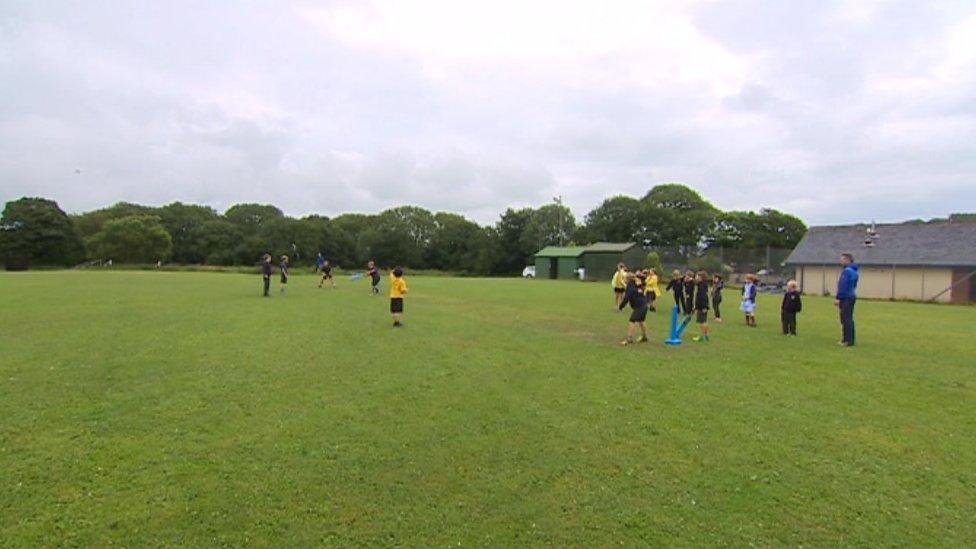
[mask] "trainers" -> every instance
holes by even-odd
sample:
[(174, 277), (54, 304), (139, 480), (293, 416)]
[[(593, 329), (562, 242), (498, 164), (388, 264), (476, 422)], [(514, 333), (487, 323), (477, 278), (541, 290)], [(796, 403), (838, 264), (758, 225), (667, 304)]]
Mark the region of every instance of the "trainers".
[(643, 336), (642, 336), (637, 340), (638, 343), (642, 343), (650, 341), (649, 340), (647, 337)]
[(623, 346), (633, 345), (634, 341), (630, 339), (626, 339), (622, 341), (619, 343)]

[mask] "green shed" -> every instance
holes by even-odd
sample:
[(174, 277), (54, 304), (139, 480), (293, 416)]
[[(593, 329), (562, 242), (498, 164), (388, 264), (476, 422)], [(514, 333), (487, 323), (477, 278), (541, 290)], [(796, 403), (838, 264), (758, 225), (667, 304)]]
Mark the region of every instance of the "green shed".
[(584, 247), (565, 247), (549, 246), (535, 253), (536, 279), (579, 279), (577, 271), (581, 264), (581, 256), (584, 251)]
[(646, 259), (643, 249), (637, 243), (610, 243), (602, 242), (593, 244), (584, 248), (581, 257), (581, 264), (584, 269), (585, 279), (595, 281), (609, 280), (616, 269), (617, 264), (622, 262), (631, 269), (644, 267)]

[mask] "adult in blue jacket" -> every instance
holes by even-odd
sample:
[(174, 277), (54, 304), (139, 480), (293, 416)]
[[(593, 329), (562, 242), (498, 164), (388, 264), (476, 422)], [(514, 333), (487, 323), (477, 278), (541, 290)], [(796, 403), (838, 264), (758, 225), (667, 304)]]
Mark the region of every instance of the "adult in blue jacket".
[(842, 253), (840, 259), (842, 270), (838, 280), (837, 290), (835, 296), (835, 304), (839, 309), (842, 332), (842, 339), (840, 345), (849, 347), (855, 345), (855, 324), (853, 314), (856, 298), (856, 290), (859, 277), (858, 266), (854, 261), (853, 255), (849, 253)]

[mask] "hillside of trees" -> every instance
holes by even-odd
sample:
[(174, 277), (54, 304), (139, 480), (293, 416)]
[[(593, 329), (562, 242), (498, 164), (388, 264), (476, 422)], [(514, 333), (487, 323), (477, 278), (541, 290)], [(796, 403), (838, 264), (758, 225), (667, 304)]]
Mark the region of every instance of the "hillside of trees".
[(237, 204), (221, 213), (207, 206), (177, 202), (157, 207), (121, 202), (109, 207), (69, 216), (53, 200), (27, 197), (8, 202), (3, 210), (0, 250), (8, 264), (73, 266), (87, 259), (110, 259), (123, 263), (165, 263), (228, 265), (253, 265), (264, 252), (294, 256), (298, 263), (311, 262), (319, 251), (339, 266), (359, 267), (370, 258), (385, 266), (397, 264), (416, 269), (434, 269), (480, 275), (518, 274), (542, 246), (603, 241), (634, 242), (687, 257), (705, 254), (709, 249), (793, 248), (807, 229), (799, 218), (773, 209), (750, 211), (720, 211), (691, 188), (678, 184), (660, 184), (640, 198), (620, 195), (608, 198), (578, 222), (567, 207), (550, 203), (537, 208), (507, 209), (492, 226), (483, 226), (455, 213), (430, 211), (416, 206), (400, 206), (374, 214), (349, 213), (331, 217), (311, 215), (300, 218), (289, 217), (272, 204)]

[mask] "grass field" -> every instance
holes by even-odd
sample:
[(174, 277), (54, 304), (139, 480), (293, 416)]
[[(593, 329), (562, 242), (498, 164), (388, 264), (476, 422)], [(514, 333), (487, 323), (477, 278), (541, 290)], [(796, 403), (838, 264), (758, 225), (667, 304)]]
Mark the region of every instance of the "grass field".
[(714, 326), (712, 343), (665, 347), (667, 314), (651, 314), (652, 343), (630, 348), (619, 347), (627, 316), (612, 312), (608, 284), (410, 277), (404, 330), (391, 330), (386, 297), (369, 298), (366, 283), (341, 280), (339, 290), (317, 290), (312, 276), (294, 276), (287, 295), (260, 298), (260, 277), (233, 274), (44, 272), (0, 275), (0, 545), (256, 545), (263, 546), (360, 545), (906, 545), (974, 546), (976, 540), (976, 308), (881, 302), (858, 303), (858, 348), (840, 349), (836, 312), (828, 298), (805, 297), (797, 339), (778, 334), (778, 297), (761, 296), (758, 330), (741, 325), (735, 292), (725, 294), (726, 323)]

